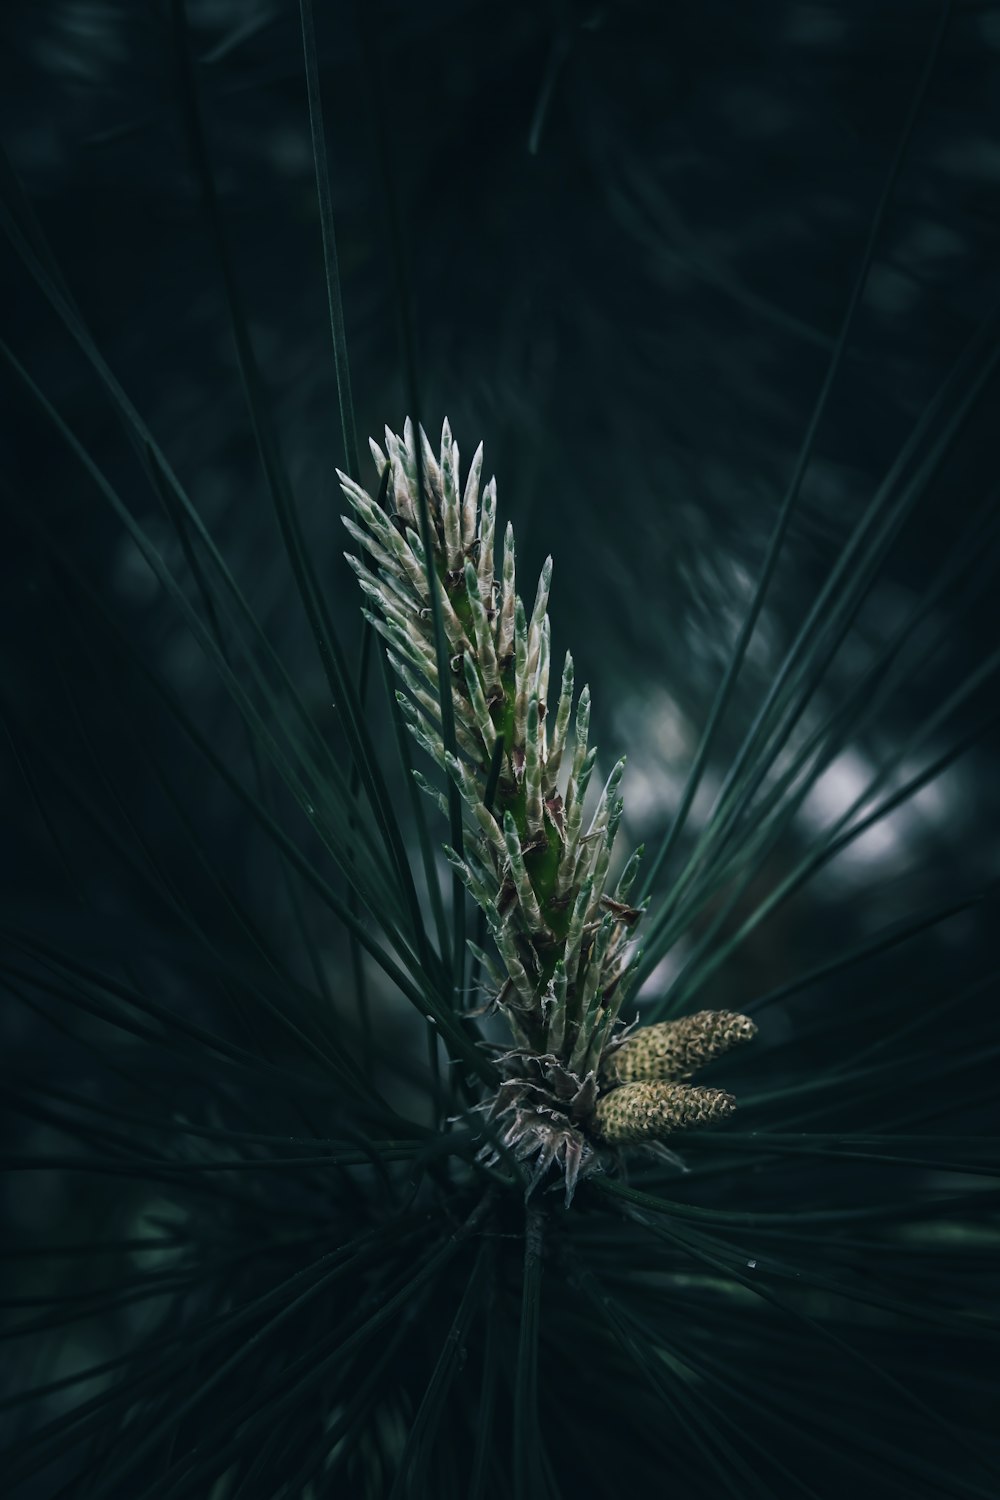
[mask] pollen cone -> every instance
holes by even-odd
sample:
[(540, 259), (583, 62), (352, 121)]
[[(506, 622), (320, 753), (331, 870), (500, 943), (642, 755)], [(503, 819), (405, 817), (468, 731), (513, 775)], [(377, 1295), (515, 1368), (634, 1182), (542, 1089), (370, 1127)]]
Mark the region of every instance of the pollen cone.
[(675, 1020), (641, 1028), (607, 1058), (602, 1071), (602, 1082), (605, 1087), (639, 1081), (680, 1080), (688, 1078), (701, 1067), (756, 1035), (757, 1027), (751, 1019), (736, 1012), (706, 1010)]
[(715, 1124), (733, 1112), (737, 1104), (733, 1096), (717, 1089), (666, 1082), (630, 1082), (612, 1090), (598, 1100), (592, 1122), (592, 1130), (609, 1145), (617, 1146), (655, 1141), (684, 1129)]

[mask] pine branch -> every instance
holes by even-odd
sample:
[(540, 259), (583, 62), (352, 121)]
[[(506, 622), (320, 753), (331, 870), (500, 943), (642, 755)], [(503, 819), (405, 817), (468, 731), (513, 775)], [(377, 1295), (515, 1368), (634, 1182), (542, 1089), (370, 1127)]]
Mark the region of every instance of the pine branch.
[[(632, 934), (643, 913), (626, 902), (642, 851), (633, 854), (616, 886), (609, 877), (622, 806), (623, 758), (613, 767), (585, 830), (584, 805), (597, 754), (589, 745), (590, 693), (586, 684), (578, 694), (570, 769), (561, 777), (574, 698), (574, 663), (567, 653), (554, 715), (549, 715), (551, 556), (544, 563), (529, 614), (517, 589), (515, 542), (509, 523), (496, 565), (496, 479), (480, 491), (482, 444), (477, 450), (462, 492), (458, 448), (445, 419), (439, 455), (407, 418), (402, 437), (386, 429), (386, 450), (370, 442), (379, 478), (395, 509), (388, 515), (354, 480), (340, 472), (341, 487), (354, 512), (343, 523), (374, 564), (370, 572), (348, 554), (404, 691), (396, 695), (415, 741), (452, 780), (464, 805), (464, 848), (444, 852), (485, 917), (503, 963), (493, 1003), (508, 1022), (514, 1044), (498, 1061), (503, 1080), (477, 1107), (498, 1127), (479, 1155), (490, 1166), (507, 1153), (529, 1165), (528, 1194), (553, 1165), (562, 1170), (568, 1204), (580, 1177), (600, 1164), (602, 1148), (656, 1144), (686, 1126), (711, 1124), (735, 1107), (731, 1096), (680, 1081), (757, 1029), (745, 1016), (708, 1012), (633, 1033), (619, 1018), (636, 973), (638, 954)], [(434, 614), (441, 618), (451, 659), (448, 681), (443, 683), (434, 633)], [(430, 558), (419, 528), (421, 479), (429, 522)], [(441, 806), (441, 793), (420, 776), (419, 783)], [(447, 748), (446, 725), (454, 722), (455, 753)]]

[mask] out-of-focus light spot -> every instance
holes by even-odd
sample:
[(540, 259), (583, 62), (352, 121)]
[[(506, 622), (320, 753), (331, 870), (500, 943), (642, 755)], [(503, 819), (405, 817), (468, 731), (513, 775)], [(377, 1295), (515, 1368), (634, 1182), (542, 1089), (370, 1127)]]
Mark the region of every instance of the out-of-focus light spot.
[(631, 746), (623, 786), (627, 820), (632, 827), (643, 828), (662, 820), (676, 807), (682, 794), (685, 774), (693, 751), (691, 728), (667, 692), (654, 690), (640, 698), (634, 696), (621, 705), (615, 719), (615, 731), (621, 743)]
[[(940, 824), (955, 813), (955, 787), (947, 776), (930, 782), (848, 844), (836, 856), (828, 869), (836, 876), (851, 878), (860, 869), (877, 865), (886, 870), (905, 864), (919, 835), (930, 825)], [(812, 835), (822, 835), (856, 804), (860, 803), (845, 827), (849, 828), (869, 814), (892, 790), (919, 773), (918, 764), (904, 765), (891, 782), (880, 785), (869, 799), (861, 801), (877, 775), (877, 768), (855, 748), (842, 753), (819, 779), (801, 808), (799, 817)]]
[(668, 989), (682, 968), (687, 944), (682, 940), (676, 944), (659, 962), (637, 992), (636, 998), (639, 1002), (660, 998)]
[(115, 592), (133, 604), (142, 605), (151, 603), (159, 593), (160, 588), (159, 581), (140, 550), (129, 537), (122, 537), (112, 565), (112, 585)]

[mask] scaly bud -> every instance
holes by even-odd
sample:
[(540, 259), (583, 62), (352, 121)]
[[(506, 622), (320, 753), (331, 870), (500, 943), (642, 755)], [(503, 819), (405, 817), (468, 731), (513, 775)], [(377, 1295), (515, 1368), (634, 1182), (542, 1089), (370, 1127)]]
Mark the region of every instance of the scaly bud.
[[(551, 557), (542, 568), (530, 615), (517, 594), (513, 528), (503, 530), (502, 555), (496, 557), (496, 480), (480, 488), (484, 450), (477, 448), (463, 492), (458, 448), (446, 419), (438, 456), (408, 418), (401, 437), (386, 428), (385, 447), (370, 445), (384, 487), (376, 501), (345, 473), (339, 476), (351, 512), (344, 524), (363, 554), (347, 558), (373, 611), (365, 611), (404, 690), (398, 696), (404, 721), (417, 743), (460, 790), (464, 824), (462, 856), (446, 847), (445, 856), (486, 919), (499, 956), (496, 963), (472, 944), (491, 991), (479, 1013), (498, 1010), (509, 1024), (513, 1046), (497, 1060), (500, 1077), (496, 1092), (476, 1104), (497, 1127), (478, 1155), (486, 1163), (525, 1161), (528, 1194), (551, 1166), (561, 1171), (569, 1204), (579, 1178), (599, 1164), (600, 1148), (654, 1142), (686, 1126), (714, 1124), (734, 1107), (729, 1094), (681, 1083), (696, 1069), (754, 1034), (753, 1022), (731, 1012), (708, 1012), (633, 1032), (618, 1018), (640, 971), (633, 933), (645, 907), (627, 902), (639, 855), (629, 860), (616, 886), (609, 884), (614, 842), (622, 814), (623, 760), (614, 765), (588, 827), (582, 817), (597, 750), (589, 746), (590, 692), (584, 685), (574, 710), (574, 663), (567, 652), (558, 700), (549, 705)], [(435, 619), (440, 615), (450, 664), (439, 671)], [(417, 783), (444, 812), (448, 799), (418, 772)], [(446, 749), (443, 725), (453, 721), (456, 744)]]

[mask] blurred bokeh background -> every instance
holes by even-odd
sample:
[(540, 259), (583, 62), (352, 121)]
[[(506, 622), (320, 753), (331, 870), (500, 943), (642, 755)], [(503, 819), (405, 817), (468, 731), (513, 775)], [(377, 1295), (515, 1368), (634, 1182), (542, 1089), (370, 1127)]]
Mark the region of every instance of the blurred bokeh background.
[[(899, 0), (849, 6), (789, 0), (408, 4), (369, 0), (315, 6), (351, 374), (360, 436), (400, 427), (412, 401), (400, 354), (400, 302), (386, 194), (398, 200), (423, 418), (433, 437), (447, 414), (467, 459), (481, 437), (528, 574), (554, 554), (554, 657), (573, 647), (579, 681), (591, 682), (603, 770), (627, 751), (625, 844), (662, 841), (735, 640), (834, 351), (883, 187), (932, 59), (843, 358), (820, 423), (774, 579), (694, 807), (693, 837), (784, 655), (881, 480), (997, 300), (1000, 8), (987, 4), (941, 5)], [(39, 228), (100, 350), (168, 456), (326, 737), (340, 733), (273, 514), (239, 380), (224, 286), (192, 147), (183, 51), (191, 65), (232, 268), (315, 566), (352, 661), (362, 640), (357, 591), (346, 565), (335, 467), (344, 467), (297, 8), (286, 0), (188, 0), (182, 40), (178, 7), (144, 0), (6, 0), (0, 16), (0, 138)], [(141, 555), (72, 454), (5, 370), (3, 396), (2, 697), (13, 736), (0, 755), (6, 909), (21, 922), (120, 954), (195, 1016), (212, 1012), (163, 891), (181, 891), (230, 954), (251, 949), (195, 849), (207, 850), (261, 940), (308, 984), (313, 981), (267, 841), (94, 629), (89, 634), (36, 539), (39, 520), (232, 769), (248, 773), (247, 743), (231, 701)], [(961, 546), (973, 561), (933, 602), (894, 693), (829, 766), (730, 920), (732, 930), (896, 752), (911, 775), (981, 722), (996, 692), (995, 383), (943, 457), (809, 704), (803, 733), (834, 711)], [(995, 740), (989, 734), (819, 872), (709, 980), (702, 1003), (743, 1005), (908, 916), (984, 888), (997, 877)], [(776, 1057), (819, 1064), (877, 1040), (887, 992), (933, 1008), (944, 991), (976, 991), (943, 1042), (971, 1061), (940, 1087), (969, 1091), (968, 1131), (980, 1128), (992, 964), (993, 911), (966, 911), (851, 975), (769, 1008)], [(0, 247), (4, 337), (196, 598), (185, 554), (100, 383), (6, 240)], [(158, 1213), (155, 1194), (131, 1183), (15, 1173), (1, 1190), (4, 1215), (20, 1241), (83, 1241)], [(105, 1094), (115, 1086), (45, 1016), (12, 1000), (0, 1017), (6, 1069)], [(128, 1308), (32, 1343), (30, 1379), (59, 1377), (131, 1333)], [(310, 911), (324, 972), (350, 1023), (352, 972), (343, 932)], [(382, 1036), (408, 1049), (413, 1027), (401, 1001), (373, 974)], [(12, 1122), (16, 1148), (67, 1149), (37, 1112)], [(16, 1269), (18, 1296), (80, 1273), (71, 1262)], [(380, 680), (373, 674), (369, 712), (401, 801)], [(982, 681), (922, 743), (918, 738), (952, 692), (982, 667)], [(680, 969), (695, 935), (681, 937), (646, 989), (658, 994)], [(165, 1064), (161, 1083), (177, 1109), (194, 1108)], [(834, 1038), (815, 1019), (835, 1002), (844, 1025)], [(313, 851), (312, 832), (284, 808), (291, 835)], [(143, 850), (154, 853), (160, 883), (136, 873)], [(14, 1361), (5, 1379), (16, 1389), (30, 1365)], [(934, 1081), (914, 1081), (916, 1108)]]

